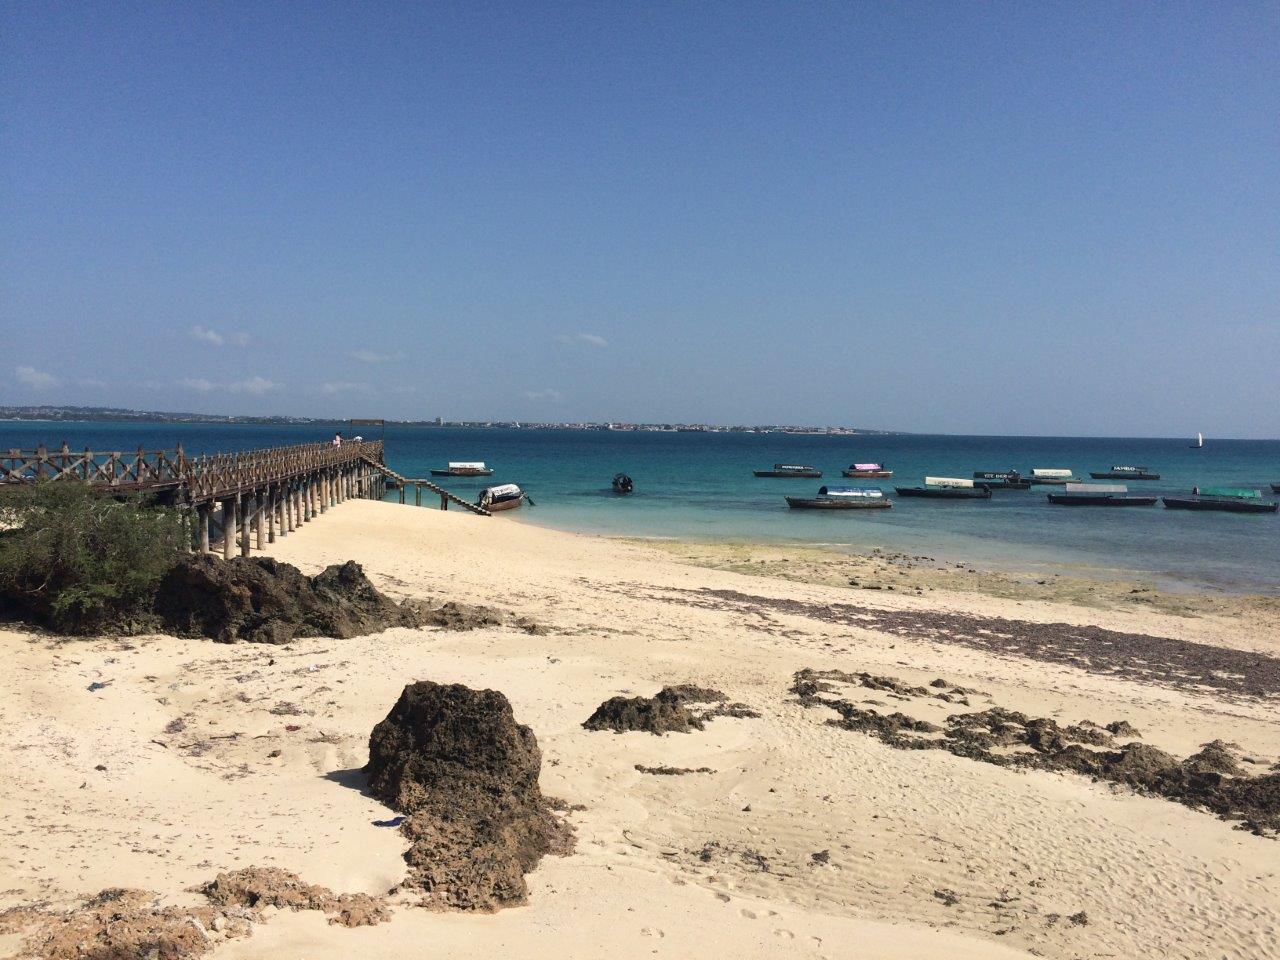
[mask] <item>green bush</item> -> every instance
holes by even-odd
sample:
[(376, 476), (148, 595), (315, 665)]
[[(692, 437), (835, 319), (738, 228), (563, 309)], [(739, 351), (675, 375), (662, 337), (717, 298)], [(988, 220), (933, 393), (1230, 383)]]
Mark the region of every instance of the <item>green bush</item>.
[(155, 586), (186, 545), (181, 513), (136, 496), (115, 496), (82, 484), (57, 482), (0, 490), (0, 614), (26, 618), (62, 633), (132, 632), (150, 625)]

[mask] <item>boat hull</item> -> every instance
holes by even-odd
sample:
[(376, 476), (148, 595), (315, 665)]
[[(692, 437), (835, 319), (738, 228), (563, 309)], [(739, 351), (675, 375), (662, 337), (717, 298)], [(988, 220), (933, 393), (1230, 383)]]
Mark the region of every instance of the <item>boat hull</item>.
[(838, 510), (885, 509), (892, 507), (892, 501), (885, 498), (845, 498), (841, 499), (831, 498), (807, 498), (787, 496), (785, 500), (791, 509)]
[(990, 499), (992, 495), (990, 489), (985, 485), (980, 487), (970, 488), (959, 488), (899, 487), (894, 488), (898, 496), (954, 500), (971, 499)]
[(808, 471), (804, 472), (792, 471), (770, 471), (758, 470), (753, 472), (755, 477), (760, 478), (796, 478), (815, 479), (823, 477), (822, 471)]
[(1064, 486), (1068, 483), (1080, 482), (1074, 478), (1039, 478), (1031, 477), (1028, 482), (1033, 485), (1045, 485)]
[(1241, 513), (1276, 513), (1280, 506), (1277, 502), (1237, 500), (1184, 497), (1166, 497), (1162, 498), (1165, 508), (1176, 509)]
[(842, 476), (850, 478), (877, 479), (890, 478), (893, 474), (893, 470), (864, 471), (850, 470), (842, 470)]
[(519, 508), (523, 503), (525, 499), (523, 493), (519, 497), (480, 505), (492, 513)]
[(485, 477), (492, 476), (494, 472), (492, 469), (480, 470), (462, 470), (432, 469), (430, 472), (431, 476), (446, 477)]
[(1160, 474), (1150, 473), (1135, 473), (1108, 471), (1090, 472), (1091, 478), (1096, 479), (1133, 480), (1145, 480), (1152, 481), (1161, 479)]
[(1059, 494), (1051, 493), (1047, 495), (1049, 502), (1060, 505), (1081, 506), (1122, 507), (1153, 506), (1156, 502), (1158, 497), (1152, 496), (1116, 495), (1102, 494)]
[(1018, 490), (1028, 490), (1031, 485), (1031, 481), (1027, 479), (1012, 480), (975, 479), (975, 483), (979, 483), (993, 490), (1003, 489)]

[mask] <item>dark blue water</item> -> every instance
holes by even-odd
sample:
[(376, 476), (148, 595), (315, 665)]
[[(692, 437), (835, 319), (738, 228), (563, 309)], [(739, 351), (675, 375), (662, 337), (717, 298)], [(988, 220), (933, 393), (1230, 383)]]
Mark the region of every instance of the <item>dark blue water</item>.
[[(388, 464), (407, 476), (422, 476), (451, 460), (484, 460), (497, 471), (491, 480), (447, 479), (444, 485), (471, 500), (486, 483), (520, 482), (537, 506), (520, 512), (519, 519), (565, 529), (637, 536), (763, 539), (863, 548), (876, 546), (1023, 569), (1047, 565), (1081, 565), (1081, 573), (1138, 572), (1188, 584), (1280, 592), (1280, 515), (1240, 515), (1171, 511), (1161, 508), (1092, 509), (1052, 507), (1044, 495), (1053, 488), (997, 492), (991, 501), (955, 502), (899, 499), (892, 510), (831, 513), (789, 511), (782, 495), (815, 493), (821, 482), (845, 483), (838, 471), (853, 461), (882, 461), (896, 474), (880, 486), (918, 484), (925, 474), (967, 477), (975, 470), (1069, 468), (1079, 476), (1117, 464), (1142, 464), (1163, 475), (1160, 482), (1130, 483), (1131, 489), (1161, 493), (1188, 492), (1193, 485), (1250, 486), (1269, 492), (1269, 482), (1280, 482), (1280, 441), (1207, 441), (1204, 449), (1191, 450), (1189, 439), (1118, 439), (921, 436), (847, 437), (773, 435), (491, 430), (392, 427), (386, 432)], [(56, 446), (65, 438), (74, 449), (172, 448), (180, 439), (189, 454), (331, 439), (332, 432), (314, 426), (0, 423), (0, 448)], [(755, 479), (751, 472), (776, 462), (811, 463), (826, 472), (823, 481)], [(620, 469), (634, 477), (637, 492), (624, 498), (610, 492), (609, 479)]]

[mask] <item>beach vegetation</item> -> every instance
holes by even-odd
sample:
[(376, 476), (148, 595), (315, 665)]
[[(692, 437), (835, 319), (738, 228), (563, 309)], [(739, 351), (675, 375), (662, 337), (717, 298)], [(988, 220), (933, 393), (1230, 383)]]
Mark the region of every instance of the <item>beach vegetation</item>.
[(142, 496), (105, 494), (83, 484), (60, 482), (17, 487), (0, 492), (0, 616), (28, 620), (62, 633), (135, 632), (151, 625), (155, 590), (162, 576), (172, 567), (185, 546), (183, 517), (178, 511)]

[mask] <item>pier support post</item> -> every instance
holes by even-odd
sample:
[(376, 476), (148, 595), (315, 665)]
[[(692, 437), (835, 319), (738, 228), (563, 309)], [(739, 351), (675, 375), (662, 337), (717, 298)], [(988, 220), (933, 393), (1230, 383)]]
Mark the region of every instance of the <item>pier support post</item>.
[(200, 553), (205, 554), (210, 553), (210, 521), (211, 505), (207, 503), (200, 503), (197, 507), (197, 521)]
[(249, 557), (251, 552), (249, 502), (237, 493), (236, 498), (236, 511), (238, 522), (240, 545), (240, 553), (242, 557)]
[(265, 497), (263, 491), (259, 490), (255, 492), (253, 503), (254, 509), (253, 517), (256, 540), (256, 546), (259, 551), (265, 549), (267, 541), (266, 532), (264, 528), (265, 512)]
[(326, 513), (329, 507), (328, 498), (328, 478), (327, 473), (322, 473), (318, 478), (318, 486), (320, 506), (320, 511), (322, 514)]
[(236, 529), (235, 504), (234, 500), (223, 500), (222, 505), (223, 558), (227, 560), (233, 559), (234, 551), (234, 545)]
[(275, 543), (276, 539), (276, 532), (275, 491), (275, 487), (268, 487), (265, 492), (264, 517), (266, 523), (268, 543)]
[(446, 495), (442, 493), (440, 496), (441, 505), (440, 508), (442, 510), (448, 510), (448, 500)]

